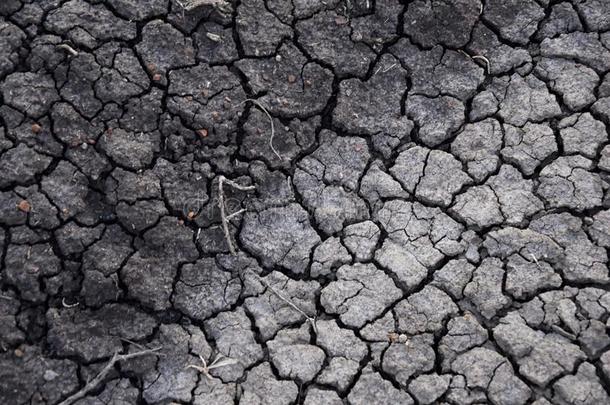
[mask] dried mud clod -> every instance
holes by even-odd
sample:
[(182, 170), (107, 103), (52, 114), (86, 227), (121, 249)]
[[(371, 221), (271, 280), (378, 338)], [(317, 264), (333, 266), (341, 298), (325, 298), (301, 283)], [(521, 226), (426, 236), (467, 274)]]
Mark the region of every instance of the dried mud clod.
[(610, 2), (598, 0), (415, 0), (411, 1), (369, 0), (6, 0), (0, 2), (0, 404), (389, 404), (528, 404), (593, 405), (610, 403), (610, 19)]

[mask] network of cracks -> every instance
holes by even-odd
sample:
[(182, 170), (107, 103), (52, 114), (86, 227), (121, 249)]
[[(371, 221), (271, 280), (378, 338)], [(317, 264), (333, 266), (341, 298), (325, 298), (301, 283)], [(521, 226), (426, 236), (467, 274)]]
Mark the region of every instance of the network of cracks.
[(0, 403), (5, 404), (432, 404), (610, 404), (610, 282), (608, 260), (610, 245), (610, 2), (603, 0), (75, 0), (3, 0), (0, 5)]

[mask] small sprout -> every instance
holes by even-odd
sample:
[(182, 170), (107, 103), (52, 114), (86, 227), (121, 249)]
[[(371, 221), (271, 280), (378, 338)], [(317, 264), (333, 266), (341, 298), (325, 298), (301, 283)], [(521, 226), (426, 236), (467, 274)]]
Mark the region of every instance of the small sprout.
[(189, 365), (186, 367), (187, 369), (191, 368), (195, 369), (206, 376), (208, 379), (212, 380), (213, 378), (210, 373), (210, 371), (216, 368), (233, 365), (238, 363), (237, 360), (219, 355), (208, 367), (206, 360), (200, 355), (198, 355), (203, 365), (204, 366), (193, 365)]
[(38, 134), (39, 133), (42, 131), (42, 127), (37, 123), (34, 123), (31, 127), (31, 129), (34, 134)]
[(31, 211), (31, 204), (26, 200), (21, 200), (17, 206), (20, 211), (27, 213)]

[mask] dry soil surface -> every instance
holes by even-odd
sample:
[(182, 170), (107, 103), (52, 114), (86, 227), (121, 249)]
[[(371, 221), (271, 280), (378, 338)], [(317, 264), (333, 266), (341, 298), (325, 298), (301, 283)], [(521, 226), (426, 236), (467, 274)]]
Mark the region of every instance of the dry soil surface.
[[(610, 404), (610, 281), (608, 263), (610, 243), (610, 0), (235, 0), (208, 6), (201, 0), (1, 0), (0, 9), (0, 404), (58, 404), (81, 390), (116, 354), (160, 347), (159, 352), (117, 363), (75, 403), (79, 405), (172, 404), (557, 404)], [(228, 241), (219, 204), (224, 204)]]

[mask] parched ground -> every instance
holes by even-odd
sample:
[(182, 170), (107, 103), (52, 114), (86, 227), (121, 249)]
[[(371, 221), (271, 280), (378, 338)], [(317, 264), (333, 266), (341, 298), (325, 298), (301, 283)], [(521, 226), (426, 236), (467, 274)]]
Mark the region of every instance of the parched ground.
[[(610, 1), (602, 0), (256, 0), (212, 1), (217, 7), (170, 0), (1, 0), (0, 17), (0, 405), (57, 404), (82, 391), (78, 405), (165, 404), (537, 404), (610, 404), (610, 190)], [(147, 348), (160, 351), (117, 362), (103, 373), (101, 383), (90, 383), (116, 353), (135, 353)]]

